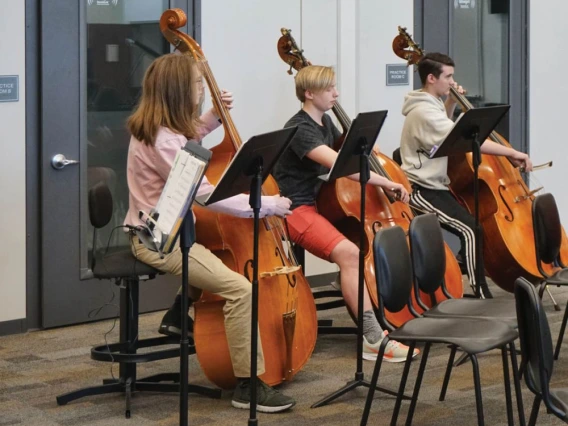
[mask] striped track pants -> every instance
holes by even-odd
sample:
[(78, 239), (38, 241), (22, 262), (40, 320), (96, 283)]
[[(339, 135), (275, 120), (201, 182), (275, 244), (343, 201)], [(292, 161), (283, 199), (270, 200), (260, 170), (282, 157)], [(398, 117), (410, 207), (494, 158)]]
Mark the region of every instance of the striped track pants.
[[(475, 264), (476, 260), (475, 251), (475, 219), (454, 197), (450, 191), (428, 189), (414, 184), (410, 200), (410, 204), (419, 208), (436, 214), (442, 227), (458, 237), (461, 243), (461, 248), (460, 252), (465, 263), (470, 283), (473, 289), (475, 289)], [(485, 273), (482, 273), (481, 292), (486, 285)], [(481, 263), (481, 270), (484, 272), (483, 257), (477, 260)], [(480, 253), (483, 253), (483, 239), (480, 240)]]

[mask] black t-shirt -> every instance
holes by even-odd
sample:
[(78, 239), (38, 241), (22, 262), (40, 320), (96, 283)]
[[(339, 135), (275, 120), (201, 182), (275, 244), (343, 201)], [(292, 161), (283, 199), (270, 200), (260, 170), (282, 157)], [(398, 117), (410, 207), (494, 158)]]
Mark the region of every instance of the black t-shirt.
[(286, 123), (285, 127), (298, 125), (298, 130), (289, 147), (282, 155), (274, 168), (273, 175), (277, 182), (282, 196), (292, 199), (292, 209), (304, 205), (314, 205), (319, 190), (323, 181), (317, 177), (328, 172), (330, 170), (305, 156), (314, 149), (321, 145), (325, 145), (332, 148), (334, 142), (342, 135), (332, 122), (330, 117), (325, 113), (322, 119), (323, 127), (316, 123), (305, 111), (301, 110)]

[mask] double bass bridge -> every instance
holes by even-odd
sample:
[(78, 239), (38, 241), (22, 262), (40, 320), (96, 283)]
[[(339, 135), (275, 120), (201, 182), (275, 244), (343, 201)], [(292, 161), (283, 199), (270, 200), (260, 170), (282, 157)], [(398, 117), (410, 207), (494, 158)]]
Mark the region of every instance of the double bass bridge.
[(274, 270), (266, 272), (261, 272), (260, 274), (260, 278), (272, 277), (282, 275), (288, 275), (296, 272), (300, 270), (302, 266), (296, 265), (298, 266), (283, 266), (275, 267)]

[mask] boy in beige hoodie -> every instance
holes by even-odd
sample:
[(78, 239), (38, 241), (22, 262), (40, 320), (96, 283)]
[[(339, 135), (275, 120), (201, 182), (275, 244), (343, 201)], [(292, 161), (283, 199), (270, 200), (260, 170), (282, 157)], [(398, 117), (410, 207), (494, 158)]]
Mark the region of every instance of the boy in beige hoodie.
[[(426, 54), (417, 66), (423, 88), (406, 94), (402, 110), (405, 120), (402, 132), (400, 149), (403, 169), (411, 182), (413, 187), (410, 204), (424, 210), (436, 213), (440, 221), (442, 227), (460, 238), (461, 246), (460, 253), (464, 261), (472, 288), (475, 289), (475, 269), (476, 261), (480, 262), (483, 271), (483, 258), (475, 259), (475, 219), (453, 196), (448, 187), (450, 181), (447, 173), (448, 157), (430, 159), (428, 154), (442, 143), (455, 124), (451, 119), (457, 103), (449, 94), (452, 86), (463, 94), (463, 88), (455, 83), (453, 77), (455, 64), (449, 56), (439, 53)], [(481, 146), (481, 153), (486, 154), (508, 156), (516, 166), (521, 166), (527, 171), (532, 171), (532, 163), (528, 155), (486, 139)], [(482, 297), (492, 297), (484, 276), (482, 275), (480, 285)]]

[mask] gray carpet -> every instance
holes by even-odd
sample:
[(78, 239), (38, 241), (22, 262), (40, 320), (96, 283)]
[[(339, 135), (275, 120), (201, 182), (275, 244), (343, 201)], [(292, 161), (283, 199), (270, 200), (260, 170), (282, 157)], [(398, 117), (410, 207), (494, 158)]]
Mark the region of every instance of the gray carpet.
[[(104, 334), (112, 327), (112, 321), (35, 332), (0, 338), (0, 426), (15, 425), (178, 425), (178, 395), (138, 394), (132, 398), (132, 419), (124, 419), (124, 398), (118, 395), (108, 395), (85, 398), (61, 407), (56, 404), (55, 396), (78, 388), (96, 385), (111, 375), (110, 364), (92, 361), (89, 356), (90, 345), (104, 343)], [(290, 412), (270, 415), (259, 413), (259, 424), (275, 425), (358, 425), (367, 391), (361, 388), (342, 397), (326, 407), (312, 410), (309, 405), (352, 380), (355, 369), (355, 336), (319, 336), (313, 356), (293, 382), (281, 387), (283, 391), (297, 399), (298, 403)], [(449, 351), (444, 346), (434, 346), (431, 351), (413, 424), (418, 425), (477, 424), (471, 367), (468, 363), (454, 370), (445, 402), (437, 402)], [(495, 351), (479, 357), (486, 425), (506, 425), (505, 402), (500, 352)], [(199, 396), (191, 396), (189, 401), (190, 425), (246, 425), (249, 411), (233, 409), (230, 405), (231, 392), (224, 392), (221, 400), (212, 400)], [(373, 406), (369, 425), (388, 425), (395, 399), (377, 393)], [(171, 359), (139, 366), (139, 377), (178, 370), (179, 360)], [(380, 385), (394, 389), (398, 387), (402, 364), (383, 364)], [(568, 348), (566, 344), (555, 367), (554, 386), (568, 387)], [(140, 338), (155, 336), (162, 312), (140, 316)], [(563, 312), (554, 312), (549, 296), (545, 296), (545, 305), (555, 340), (559, 329)], [(320, 314), (320, 318), (333, 318), (338, 325), (350, 325), (349, 317), (342, 308)], [(208, 384), (195, 360), (190, 357), (190, 379), (194, 384)], [(538, 425), (558, 425), (563, 423), (541, 408)], [(563, 309), (568, 298), (568, 290), (553, 288), (552, 292)], [(525, 412), (528, 419), (533, 397), (523, 383)], [(411, 392), (419, 362), (414, 361), (406, 391)], [(399, 424), (403, 424), (409, 403), (403, 403)], [(369, 379), (374, 364), (366, 361), (363, 366)], [(496, 297), (513, 297), (493, 286)], [(109, 342), (117, 339), (117, 327), (108, 337)], [(113, 375), (118, 375), (118, 366), (114, 366)]]

